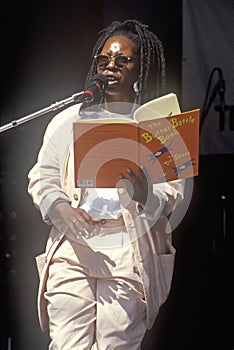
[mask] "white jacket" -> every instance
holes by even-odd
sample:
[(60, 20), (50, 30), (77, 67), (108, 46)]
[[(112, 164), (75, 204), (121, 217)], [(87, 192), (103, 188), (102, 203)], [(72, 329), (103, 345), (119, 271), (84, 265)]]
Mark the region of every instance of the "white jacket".
[[(73, 135), (73, 123), (78, 116), (80, 104), (76, 104), (66, 109), (55, 116), (49, 124), (45, 133), (43, 143), (39, 153), (37, 162), (29, 173), (29, 183), (28, 190), (32, 198), (35, 205), (40, 211), (45, 222), (52, 226), (45, 253), (36, 258), (38, 265), (40, 276), (40, 282), (38, 296), (38, 310), (40, 323), (43, 330), (46, 328), (47, 317), (46, 308), (46, 302), (43, 296), (47, 277), (47, 272), (50, 260), (64, 234), (54, 227), (51, 219), (48, 214), (51, 204), (58, 199), (63, 199), (71, 203), (71, 206), (77, 207), (81, 196), (81, 189), (74, 187), (74, 180), (67, 168), (69, 153), (72, 157)], [(165, 301), (169, 293), (173, 271), (175, 255), (175, 250), (171, 242), (171, 233), (168, 229), (168, 214), (174, 210), (176, 206), (183, 198), (184, 184), (184, 180), (177, 180), (171, 182), (153, 185), (154, 199), (157, 205), (154, 213), (152, 213), (152, 220), (145, 212), (140, 213), (136, 202), (132, 202), (128, 209), (122, 207), (122, 214), (130, 237), (136, 237), (132, 242), (143, 284), (145, 294), (147, 309), (147, 325), (149, 329), (152, 327), (160, 307)]]

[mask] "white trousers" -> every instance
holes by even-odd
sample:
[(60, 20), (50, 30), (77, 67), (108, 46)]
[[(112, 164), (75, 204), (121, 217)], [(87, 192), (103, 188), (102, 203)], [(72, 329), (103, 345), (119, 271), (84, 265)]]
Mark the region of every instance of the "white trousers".
[[(139, 350), (141, 342), (146, 331), (146, 307), (142, 285), (132, 249), (131, 244), (123, 244), (127, 232), (118, 232), (117, 236), (121, 241), (120, 246), (97, 248), (82, 245), (65, 237), (54, 255), (49, 268), (49, 274), (45, 296), (48, 303), (49, 328), (51, 341), (49, 346), (49, 350)], [(102, 236), (108, 237), (108, 229), (103, 229)]]

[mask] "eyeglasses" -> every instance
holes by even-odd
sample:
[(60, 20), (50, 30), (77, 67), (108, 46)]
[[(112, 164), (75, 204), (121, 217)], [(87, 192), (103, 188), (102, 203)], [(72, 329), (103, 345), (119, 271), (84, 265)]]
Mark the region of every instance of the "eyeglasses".
[(132, 61), (132, 59), (133, 58), (122, 55), (113, 56), (106, 54), (100, 54), (93, 57), (96, 59), (97, 67), (103, 71), (110, 62), (112, 58), (114, 59), (114, 63), (117, 68), (119, 69), (123, 69), (127, 67), (128, 63)]

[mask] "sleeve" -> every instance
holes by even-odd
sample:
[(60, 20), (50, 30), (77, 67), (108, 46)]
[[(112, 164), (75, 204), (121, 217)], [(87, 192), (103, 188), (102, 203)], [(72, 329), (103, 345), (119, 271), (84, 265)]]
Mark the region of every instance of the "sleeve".
[(37, 161), (28, 174), (28, 192), (32, 199), (35, 206), (41, 213), (43, 220), (48, 224), (52, 224), (51, 220), (48, 214), (53, 203), (58, 200), (62, 200), (70, 202), (70, 200), (63, 188), (62, 183), (63, 169), (69, 149), (69, 137), (72, 133), (72, 120), (67, 121), (66, 118), (67, 112), (63, 111), (52, 119), (52, 120), (48, 125), (44, 135), (42, 145), (38, 155)]
[(138, 203), (137, 205), (137, 211), (139, 215), (148, 220), (153, 220), (155, 221), (161, 217), (168, 216), (184, 198), (184, 191), (185, 179), (175, 180), (170, 182), (157, 184), (153, 184), (153, 191), (149, 194), (146, 205), (142, 208)]

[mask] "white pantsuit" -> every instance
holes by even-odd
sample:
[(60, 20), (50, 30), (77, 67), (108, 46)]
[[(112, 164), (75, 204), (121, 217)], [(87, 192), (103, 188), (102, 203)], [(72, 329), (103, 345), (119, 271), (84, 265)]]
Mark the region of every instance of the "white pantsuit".
[[(173, 210), (183, 197), (184, 182), (179, 180), (168, 183), (153, 185), (153, 210), (147, 208), (143, 212), (133, 200), (127, 207), (122, 206), (121, 211), (125, 226), (114, 230), (102, 229), (99, 236), (90, 239), (77, 242), (60, 226), (58, 230), (52, 216), (49, 215), (51, 206), (55, 200), (60, 199), (67, 201), (74, 207), (78, 207), (81, 197), (81, 189), (75, 188), (73, 173), (68, 166), (68, 160), (73, 157), (72, 152), (73, 139), (72, 134), (72, 124), (77, 118), (80, 105), (75, 105), (56, 115), (49, 124), (45, 134), (43, 144), (39, 154), (38, 161), (29, 173), (29, 191), (35, 205), (40, 211), (45, 222), (52, 226), (45, 253), (37, 257), (37, 262), (40, 275), (40, 282), (38, 294), (38, 310), (41, 327), (45, 329), (49, 323), (51, 339), (50, 349), (57, 350), (89, 349), (108, 350), (138, 350), (146, 329), (151, 329), (160, 307), (165, 301), (169, 293), (174, 264), (175, 250), (171, 242), (171, 234), (168, 228), (168, 214)], [(126, 193), (123, 189), (119, 194), (122, 203), (124, 203)]]
[[(50, 334), (52, 339), (50, 349), (70, 350), (74, 349), (87, 350), (91, 349), (95, 337), (97, 341), (97, 349), (138, 349), (139, 345), (146, 330), (146, 307), (143, 288), (135, 260), (133, 251), (128, 243), (120, 242), (120, 245), (110, 249), (96, 249), (81, 245), (65, 237), (54, 254), (49, 269), (49, 277), (47, 281), (46, 291), (44, 296), (48, 303), (48, 311), (50, 323)], [(104, 230), (108, 240), (108, 229), (102, 229), (101, 235)], [(128, 234), (123, 231), (119, 236)], [(68, 321), (70, 324), (68, 332)]]

